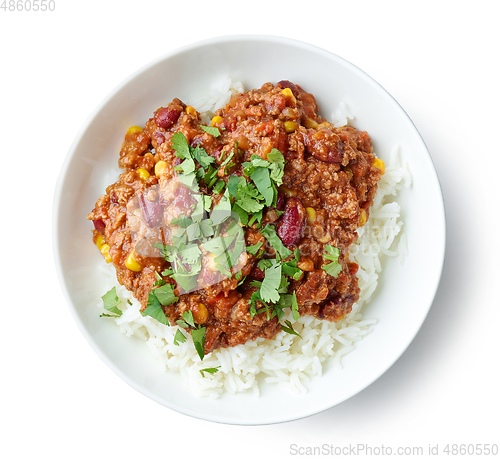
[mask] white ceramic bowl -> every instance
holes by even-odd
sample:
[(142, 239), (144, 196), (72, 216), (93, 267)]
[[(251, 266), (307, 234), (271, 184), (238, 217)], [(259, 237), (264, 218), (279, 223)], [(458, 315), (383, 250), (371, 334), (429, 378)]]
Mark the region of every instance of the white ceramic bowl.
[[(283, 38), (264, 36), (233, 36), (217, 38), (191, 45), (171, 53), (142, 68), (119, 85), (90, 116), (73, 143), (62, 169), (56, 191), (54, 214), (54, 243), (56, 264), (61, 284), (75, 319), (86, 338), (99, 356), (123, 379), (145, 395), (174, 410), (199, 418), (231, 424), (266, 424), (292, 420), (314, 414), (338, 404), (362, 390), (384, 373), (401, 355), (419, 330), (431, 305), (440, 279), (445, 249), (445, 223), (442, 196), (436, 173), (423, 140), (405, 112), (385, 90), (361, 70), (336, 55), (307, 44)], [(132, 125), (143, 125), (155, 109), (176, 97), (191, 104), (217, 81), (228, 76), (242, 82), (246, 88), (260, 87), (264, 82), (286, 79), (297, 83), (316, 96), (322, 114), (332, 113), (341, 100), (347, 101), (349, 108), (356, 118), (353, 124), (371, 135), (375, 150), (382, 159), (387, 159), (394, 144), (400, 144), (403, 158), (408, 160), (413, 178), (413, 186), (399, 195), (410, 254), (402, 267), (396, 259), (387, 260), (377, 293), (365, 310), (365, 317), (379, 320), (373, 331), (344, 359), (342, 371), (327, 367), (323, 376), (311, 382), (307, 395), (293, 395), (276, 386), (263, 385), (259, 399), (250, 394), (224, 395), (216, 400), (194, 397), (178, 375), (162, 372), (143, 342), (121, 335), (114, 321), (102, 320), (92, 308), (106, 289), (96, 269), (102, 258), (91, 241), (91, 224), (85, 218), (106, 186), (105, 171), (117, 168), (118, 154), (125, 130)], [(100, 166), (95, 169), (88, 160), (99, 162)]]

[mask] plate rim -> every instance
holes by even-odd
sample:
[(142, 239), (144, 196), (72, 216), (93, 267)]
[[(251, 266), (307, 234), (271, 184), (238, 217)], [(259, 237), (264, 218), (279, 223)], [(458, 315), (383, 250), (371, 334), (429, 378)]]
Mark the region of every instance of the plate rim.
[[(415, 124), (406, 111), (388, 91), (368, 74), (354, 64), (338, 55), (312, 44), (286, 37), (274, 35), (265, 35), (239, 34), (237, 35), (223, 35), (197, 41), (172, 50), (152, 60), (125, 78), (112, 89), (89, 115), (78, 132), (68, 150), (60, 170), (54, 191), (52, 219), (52, 241), (54, 261), (58, 279), (67, 304), (80, 331), (92, 348), (104, 363), (118, 376), (130, 386), (142, 394), (164, 406), (177, 412), (202, 420), (231, 425), (268, 425), (294, 421), (323, 412), (340, 404), (366, 389), (384, 374), (397, 362), (406, 351), (422, 327), (435, 300), (441, 279), (446, 255), (446, 212), (443, 191), (436, 168), (426, 144)], [(125, 86), (146, 70), (167, 59), (201, 47), (231, 42), (235, 43), (257, 41), (299, 47), (309, 52), (317, 53), (329, 59), (336, 59), (357, 72), (365, 79), (389, 96), (411, 125), (423, 147), (432, 168), (433, 176), (437, 183), (440, 194), (439, 205), (440, 225), (439, 244), (442, 250), (434, 261), (438, 266), (438, 274), (434, 280), (434, 285), (428, 288), (432, 299), (427, 306), (419, 322), (415, 324), (404, 345), (399, 347), (395, 357), (373, 376), (351, 391), (335, 403), (318, 410), (302, 413), (297, 417), (283, 417), (277, 416), (271, 420), (246, 422), (240, 419), (232, 419), (224, 420), (177, 406), (172, 406), (145, 387), (130, 379), (98, 346), (77, 313), (66, 284), (60, 261), (61, 257), (59, 242), (59, 226), (62, 192), (69, 165), (75, 154), (78, 145), (95, 117), (110, 100)], [(225, 394), (229, 396), (237, 396), (238, 394)]]

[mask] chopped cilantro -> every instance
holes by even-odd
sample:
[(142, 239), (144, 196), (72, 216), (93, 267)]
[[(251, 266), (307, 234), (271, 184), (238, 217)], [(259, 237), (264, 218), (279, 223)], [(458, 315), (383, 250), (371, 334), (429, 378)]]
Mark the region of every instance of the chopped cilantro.
[(205, 150), (197, 144), (196, 148), (194, 148), (190, 147), (190, 150), (195, 160), (198, 161), (204, 170), (206, 170), (210, 164), (215, 163), (216, 159), (213, 157), (207, 154)]
[(169, 325), (169, 321), (164, 312), (161, 304), (158, 298), (156, 297), (155, 290), (149, 291), (147, 306), (145, 310), (140, 313), (144, 316), (148, 316), (152, 317), (161, 323), (165, 325)]
[(205, 132), (213, 136), (214, 137), (219, 137), (221, 134), (220, 129), (216, 127), (200, 125), (200, 128)]
[(271, 181), (269, 171), (267, 168), (258, 167), (251, 175), (251, 178), (259, 191), (264, 198), (266, 207), (272, 204), (274, 196), (274, 191), (271, 185)]
[(218, 194), (222, 193), (222, 191), (226, 185), (224, 181), (221, 180), (217, 182), (216, 183), (212, 190), (213, 192)]
[(322, 265), (322, 269), (328, 274), (336, 279), (342, 270), (342, 266), (338, 261), (340, 254), (340, 249), (337, 248), (331, 245), (327, 245), (324, 247), (327, 253), (323, 253), (323, 258), (327, 260), (331, 260), (332, 262), (328, 264)]
[(300, 318), (300, 314), (298, 310), (298, 304), (295, 291), (294, 291), (292, 295), (292, 303), (291, 307), (293, 315), (293, 318), (295, 321), (299, 319)]
[(182, 159), (187, 159), (191, 157), (190, 152), (189, 145), (185, 136), (182, 132), (177, 132), (171, 137), (172, 143), (172, 147), (176, 152), (177, 156)]
[(251, 246), (247, 246), (245, 251), (251, 255), (256, 255), (260, 249), (263, 243), (261, 242), (258, 243)]
[(100, 315), (106, 317), (116, 317), (122, 315), (122, 311), (117, 307), (121, 302), (116, 293), (116, 287), (113, 287), (101, 297), (103, 301), (103, 305), (106, 310), (116, 315), (112, 316), (107, 314)]
[(182, 228), (186, 228), (193, 223), (192, 219), (188, 217), (185, 215), (181, 215), (181, 216), (177, 218), (173, 218), (170, 222), (172, 225), (176, 225)]
[(240, 221), (243, 225), (247, 225), (249, 221), (249, 217), (247, 212), (242, 209), (236, 204), (235, 203), (232, 207), (232, 211), (237, 214), (240, 220)]
[(178, 329), (175, 334), (174, 339), (174, 345), (179, 346), (179, 343), (184, 343), (186, 340), (187, 339), (185, 335)]
[(185, 311), (182, 315), (183, 318), (186, 323), (191, 326), (193, 327), (197, 326), (195, 324), (193, 315), (191, 310), (187, 310), (189, 311)]
[(239, 177), (235, 175), (231, 175), (229, 178), (227, 185), (227, 188), (229, 191), (230, 196), (236, 198), (237, 190), (239, 182)]
[(277, 234), (275, 229), (273, 225), (268, 224), (261, 230), (261, 234), (265, 237), (276, 252), (280, 255), (282, 259), (285, 259), (294, 253), (291, 250), (284, 246), (281, 240)]
[(260, 288), (260, 296), (264, 302), (268, 302), (275, 303), (279, 301), (280, 296), (278, 292), (279, 287), (281, 282), (282, 274), (281, 264), (276, 262), (276, 260), (273, 260), (275, 263), (271, 266), (265, 269), (265, 275), (264, 279)]
[(170, 283), (165, 285), (157, 288), (153, 290), (156, 297), (161, 304), (161, 305), (166, 306), (174, 303), (178, 301), (179, 297), (175, 296), (174, 292), (174, 288)]
[(213, 225), (217, 225), (225, 221), (231, 214), (231, 203), (229, 197), (229, 193), (227, 189), (219, 202), (214, 208), (210, 216)]
[(205, 341), (206, 333), (206, 328), (204, 327), (199, 326), (198, 328), (194, 329), (191, 333), (195, 348), (201, 360), (203, 360), (204, 356)]
[(286, 332), (297, 336), (301, 339), (302, 339), (301, 335), (296, 332), (293, 328), (293, 326), (289, 320), (285, 320), (285, 325), (281, 324), (281, 329)]
[(199, 370), (203, 378), (204, 376), (205, 378), (205, 374), (204, 373), (214, 374), (217, 373), (220, 366), (216, 367), (210, 368), (199, 369), (201, 370)]

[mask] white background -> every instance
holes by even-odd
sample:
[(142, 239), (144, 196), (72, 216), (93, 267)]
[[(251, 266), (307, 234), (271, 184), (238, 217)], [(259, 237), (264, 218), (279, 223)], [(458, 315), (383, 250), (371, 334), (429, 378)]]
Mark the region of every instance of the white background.
[[(72, 1), (55, 0), (55, 12), (11, 12), (0, 9), (0, 137), (2, 157), (2, 260), (3, 316), (0, 331), (2, 371), (0, 382), (0, 456), (7, 458), (98, 458), (175, 457), (290, 458), (291, 444), (306, 446), (365, 444), (372, 446), (419, 446), (456, 444), (500, 443), (499, 312), (498, 286), (500, 282), (498, 239), (499, 209), (498, 182), (499, 156), (499, 43), (497, 1), (291, 1), (254, 0), (247, 2), (219, 0), (187, 3), (153, 0), (102, 0)], [(447, 251), (442, 281), (429, 316), (411, 346), (391, 369), (363, 392), (333, 409), (303, 420), (273, 426), (247, 427), (219, 425), (186, 417), (149, 400), (118, 378), (92, 351), (75, 324), (62, 295), (55, 272), (51, 245), (53, 192), (58, 174), (70, 144), (88, 115), (117, 84), (147, 62), (178, 47), (212, 36), (243, 33), (274, 34), (302, 40), (336, 53), (363, 69), (391, 93), (412, 118), (427, 144), (441, 180), (447, 213)]]

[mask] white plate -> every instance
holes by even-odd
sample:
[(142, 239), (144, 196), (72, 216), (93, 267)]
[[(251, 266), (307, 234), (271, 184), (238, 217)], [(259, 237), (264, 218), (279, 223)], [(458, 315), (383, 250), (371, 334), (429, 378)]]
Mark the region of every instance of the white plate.
[[(307, 44), (282, 38), (263, 36), (234, 36), (218, 38), (191, 45), (164, 56), (141, 69), (118, 86), (91, 115), (76, 138), (63, 165), (55, 195), (54, 218), (54, 243), (56, 263), (61, 284), (73, 314), (82, 332), (96, 352), (121, 378), (145, 395), (174, 410), (199, 418), (231, 424), (267, 424), (292, 420), (314, 414), (338, 404), (359, 392), (379, 377), (398, 359), (417, 333), (431, 306), (439, 281), (444, 257), (445, 239), (445, 222), (442, 196), (437, 176), (423, 140), (405, 112), (383, 88), (355, 66), (335, 55)], [(357, 116), (353, 125), (370, 133), (377, 154), (386, 161), (393, 145), (399, 144), (413, 176), (413, 186), (399, 195), (410, 255), (402, 267), (396, 259), (387, 261), (377, 293), (365, 310), (365, 317), (379, 320), (374, 329), (343, 361), (343, 370), (326, 369), (323, 376), (312, 381), (307, 395), (293, 395), (277, 385), (263, 385), (259, 399), (250, 394), (224, 395), (216, 400), (194, 397), (178, 375), (162, 372), (143, 342), (123, 336), (113, 321), (102, 320), (93, 308), (106, 289), (96, 270), (102, 259), (91, 240), (91, 224), (85, 218), (106, 185), (106, 171), (117, 168), (118, 152), (127, 128), (132, 125), (143, 125), (155, 109), (177, 97), (187, 103), (192, 103), (217, 81), (228, 76), (242, 82), (246, 88), (260, 87), (264, 82), (286, 79), (295, 82), (316, 96), (322, 114), (332, 113), (341, 100), (347, 101), (350, 111)], [(101, 166), (94, 168), (85, 158), (99, 162)]]

